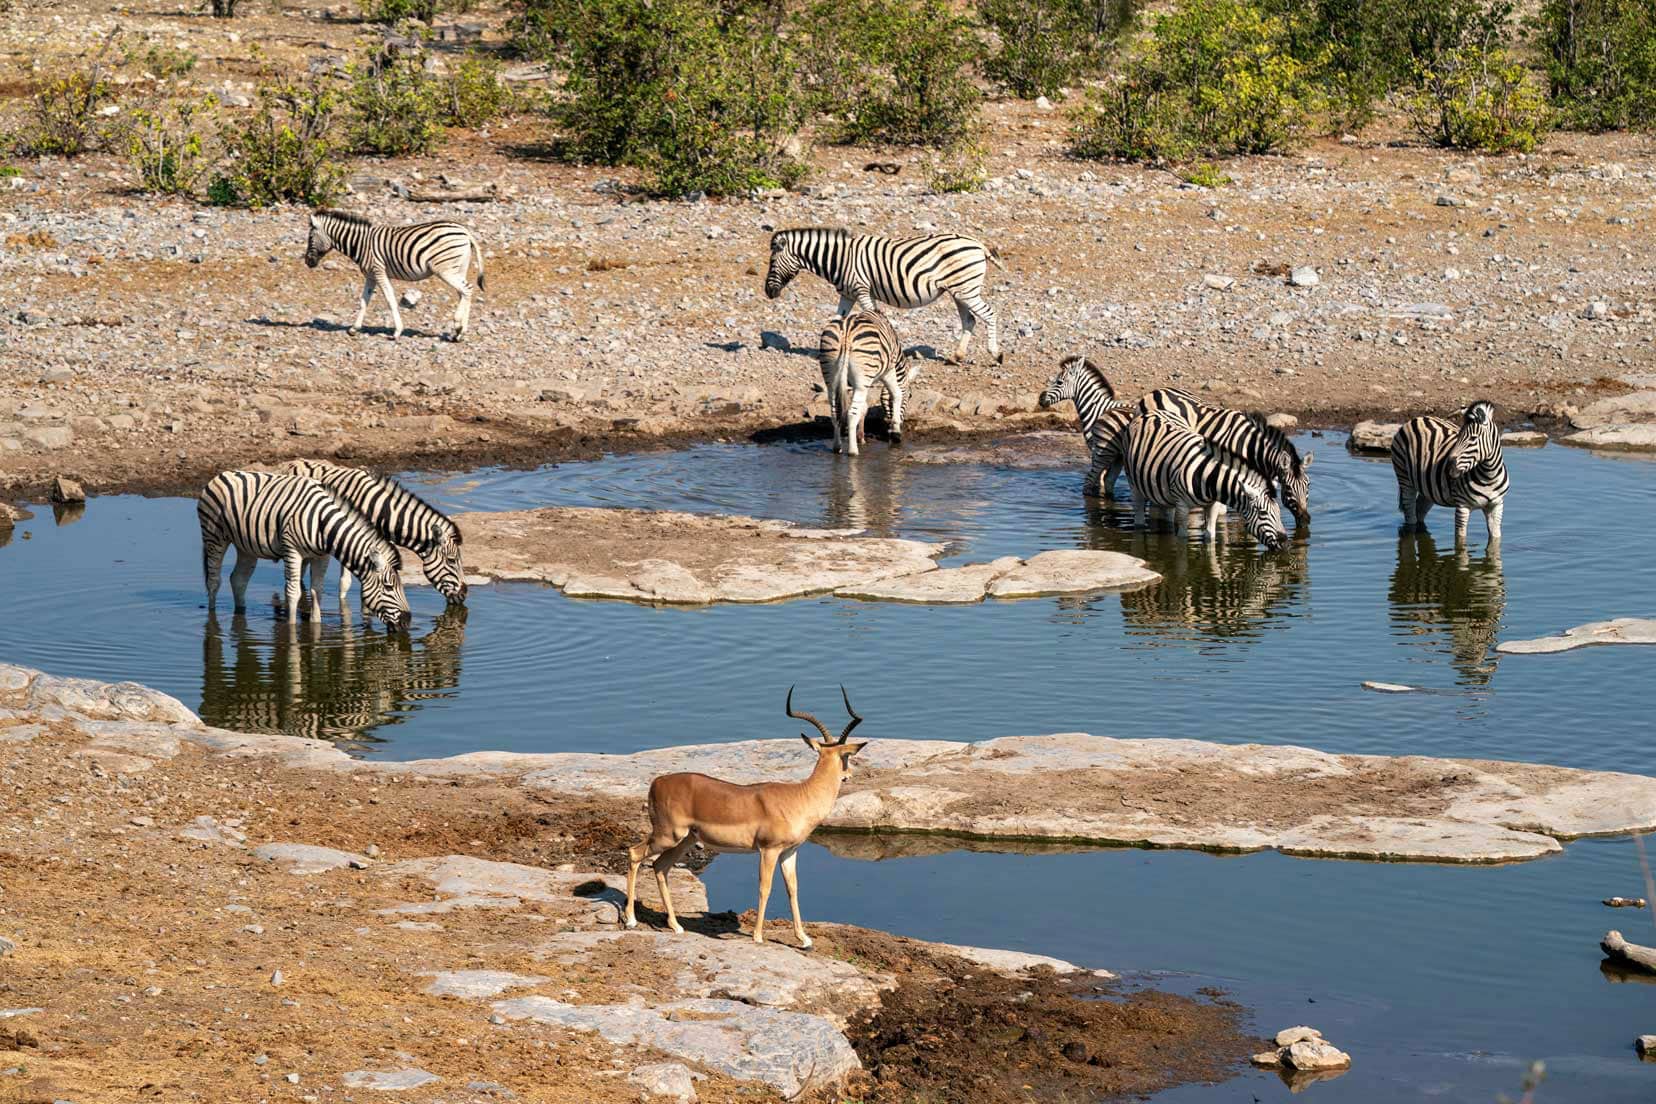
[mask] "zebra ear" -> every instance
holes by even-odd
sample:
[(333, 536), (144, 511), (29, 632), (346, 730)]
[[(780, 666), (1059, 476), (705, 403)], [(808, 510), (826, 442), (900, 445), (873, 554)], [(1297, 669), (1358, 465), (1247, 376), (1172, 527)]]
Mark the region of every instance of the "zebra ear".
[(309, 225), (314, 228), (320, 225), (319, 215), (314, 211), (309, 214)]
[(1306, 452), (1300, 459), (1301, 468), (1308, 467), (1312, 464), (1314, 453), (1310, 452)]

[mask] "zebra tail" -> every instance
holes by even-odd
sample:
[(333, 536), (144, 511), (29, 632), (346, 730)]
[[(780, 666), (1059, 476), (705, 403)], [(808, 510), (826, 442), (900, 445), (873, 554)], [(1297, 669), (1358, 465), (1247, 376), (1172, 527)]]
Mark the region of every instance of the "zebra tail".
[(483, 255), (479, 243), (468, 231), (468, 237), (472, 250), (475, 255), (478, 269), (477, 286), (479, 290), (486, 290)]
[(1001, 261), (998, 251), (994, 246), (986, 244), (984, 246), (986, 257), (996, 268), (1002, 271), (1006, 271), (1005, 265)]

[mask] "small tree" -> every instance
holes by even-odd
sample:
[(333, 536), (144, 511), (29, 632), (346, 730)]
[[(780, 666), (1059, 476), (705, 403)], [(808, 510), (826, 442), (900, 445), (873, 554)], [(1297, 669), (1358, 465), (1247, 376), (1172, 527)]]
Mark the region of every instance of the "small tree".
[(1419, 77), (1421, 88), (1409, 104), (1415, 125), (1420, 134), (1442, 146), (1491, 152), (1530, 151), (1545, 137), (1550, 121), (1546, 100), (1534, 77), (1502, 50), (1470, 46), (1446, 52), (1433, 66), (1422, 65)]
[(209, 187), (209, 200), (218, 204), (258, 208), (288, 201), (322, 207), (343, 191), (344, 173), (336, 160), (338, 150), (334, 137), (340, 105), (338, 94), (325, 78), (313, 77), (301, 82), (283, 77), (259, 88), (257, 108), (251, 117), (221, 132), (230, 160)]
[(193, 196), (199, 183), (214, 166), (216, 160), (210, 137), (198, 129), (218, 104), (216, 97), (209, 95), (199, 102), (183, 101), (172, 105), (134, 111), (128, 133), (127, 149), (142, 190), (153, 193)]
[(426, 72), (424, 51), (382, 50), (349, 69), (348, 128), (351, 145), (360, 152), (389, 156), (401, 156), (429, 152), (440, 142), (444, 131), (439, 120), (442, 92), (436, 80)]
[(1097, 66), (1103, 39), (1096, 29), (1099, 15), (1096, 5), (1089, 0), (980, 0), (977, 13), (982, 21), (1000, 40), (999, 50), (983, 65), (986, 75), (1005, 84), (1012, 94), (1028, 100), (1040, 95), (1052, 96)]
[(1594, 131), (1656, 123), (1656, 11), (1646, 0), (1547, 0), (1533, 24), (1538, 42), (1545, 54), (1550, 98), (1563, 123)]
[(14, 147), (23, 154), (74, 156), (101, 147), (106, 136), (99, 111), (114, 99), (113, 87), (105, 77), (102, 65), (94, 64), (88, 68), (73, 70), (36, 85), (29, 101), (30, 116), (14, 138)]

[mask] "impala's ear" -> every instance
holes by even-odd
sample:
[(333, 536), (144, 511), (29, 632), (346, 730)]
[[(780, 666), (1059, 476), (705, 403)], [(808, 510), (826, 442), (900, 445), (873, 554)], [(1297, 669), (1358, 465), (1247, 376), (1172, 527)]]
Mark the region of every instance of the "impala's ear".
[(808, 747), (815, 751), (819, 751), (819, 744), (807, 735), (802, 733), (801, 738)]
[(839, 749), (841, 754), (847, 758), (855, 755), (868, 745), (865, 741), (845, 745)]

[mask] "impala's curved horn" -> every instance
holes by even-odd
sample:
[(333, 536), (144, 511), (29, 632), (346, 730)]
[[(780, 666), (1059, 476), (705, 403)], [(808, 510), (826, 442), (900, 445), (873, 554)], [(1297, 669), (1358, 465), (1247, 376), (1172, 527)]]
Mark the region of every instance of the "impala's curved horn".
[(805, 720), (814, 726), (821, 733), (824, 743), (834, 743), (831, 734), (824, 724), (810, 713), (793, 711), (791, 704), (791, 696), (793, 688), (792, 685), (788, 692), (785, 708), (787, 714), (790, 718)]
[(837, 743), (842, 745), (846, 743), (851, 732), (864, 719), (856, 713), (849, 700), (848, 694), (842, 683), (841, 688), (846, 710), (852, 719), (842, 732)]

